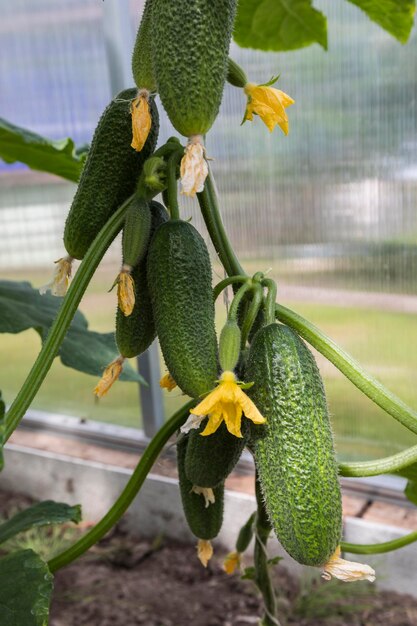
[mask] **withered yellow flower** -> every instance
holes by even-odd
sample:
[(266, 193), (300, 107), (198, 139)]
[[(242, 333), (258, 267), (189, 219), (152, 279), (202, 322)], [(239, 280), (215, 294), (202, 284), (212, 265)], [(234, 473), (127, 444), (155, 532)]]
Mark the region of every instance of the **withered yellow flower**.
[(161, 388), (165, 389), (169, 392), (173, 390), (177, 385), (176, 382), (170, 373), (168, 372), (161, 378), (159, 383)]
[(99, 398), (100, 398), (107, 394), (112, 386), (118, 379), (123, 369), (124, 357), (120, 356), (110, 363), (105, 369), (103, 373), (102, 377), (97, 385), (94, 390), (94, 394)]
[(131, 102), (132, 128), (132, 140), (131, 147), (140, 152), (145, 144), (151, 128), (152, 122), (149, 103), (149, 92), (144, 89), (139, 91), (137, 97)]
[(203, 139), (201, 135), (196, 135), (189, 138), (184, 155), (182, 158), (180, 168), (180, 174), (182, 189), (182, 193), (193, 198), (197, 193), (203, 192), (205, 180), (208, 174), (208, 166), (205, 157), (205, 151), (203, 143)]
[(208, 508), (210, 504), (214, 504), (215, 502), (215, 497), (213, 489), (209, 488), (200, 487), (195, 485), (194, 484), (191, 490), (191, 491), (197, 495), (202, 495), (205, 501), (205, 508)]
[(368, 565), (361, 563), (348, 561), (340, 557), (341, 551), (340, 546), (339, 546), (328, 562), (323, 567), (322, 577), (327, 580), (331, 580), (332, 576), (345, 582), (350, 582), (362, 580), (367, 580), (371, 582), (375, 581), (375, 571)]
[(241, 565), (241, 554), (236, 551), (228, 554), (225, 558), (223, 564), (223, 569), (228, 575), (232, 575), (236, 569), (240, 569)]
[(242, 437), (241, 428), (241, 424), (242, 414), (244, 413), (246, 417), (256, 424), (262, 424), (266, 421), (250, 398), (246, 395), (241, 387), (242, 383), (238, 382), (235, 375), (232, 371), (224, 371), (220, 379), (218, 386), (203, 399), (195, 408), (191, 409), (190, 413), (197, 416), (208, 415), (209, 419), (207, 424), (201, 435), (206, 436), (212, 434), (219, 428), (220, 424), (224, 421), (229, 432), (236, 437)]
[(200, 561), (204, 567), (207, 567), (209, 561), (213, 555), (213, 549), (212, 545), (210, 541), (206, 540), (199, 539), (197, 545), (197, 554)]
[(117, 279), (117, 287), (118, 307), (126, 317), (132, 314), (135, 303), (135, 284), (130, 272), (131, 267), (127, 266), (128, 267), (123, 267)]
[(294, 100), (284, 92), (271, 86), (278, 80), (278, 77), (272, 79), (269, 83), (262, 85), (258, 85), (254, 83), (247, 83), (243, 89), (248, 98), (247, 105), (242, 124), (247, 120), (252, 121), (254, 114), (259, 116), (271, 132), (277, 124), (287, 136), (290, 128), (287, 115), (285, 109), (294, 103)]
[(72, 272), (72, 267), (73, 257), (67, 256), (55, 261), (56, 266), (52, 280), (47, 284), (39, 288), (39, 293), (44, 294), (49, 290), (53, 296), (61, 297), (65, 296), (68, 288)]

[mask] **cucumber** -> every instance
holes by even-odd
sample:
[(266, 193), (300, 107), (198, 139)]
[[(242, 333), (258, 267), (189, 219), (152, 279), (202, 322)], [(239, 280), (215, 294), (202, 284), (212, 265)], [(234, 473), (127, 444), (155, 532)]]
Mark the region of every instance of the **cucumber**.
[[(125, 316), (118, 306), (117, 308), (116, 319), (116, 341), (120, 354), (126, 358), (132, 358), (142, 353), (150, 346), (156, 335), (151, 302), (146, 275), (146, 256), (132, 269), (132, 277), (134, 281), (135, 289), (135, 303), (131, 315)], [(164, 207), (156, 201), (150, 202), (151, 220), (151, 224), (150, 239), (158, 227), (168, 220), (168, 214)]]
[(224, 422), (213, 434), (204, 437), (200, 434), (206, 426), (205, 421), (199, 428), (190, 432), (188, 436), (188, 443), (185, 461), (185, 469), (187, 477), (192, 483), (202, 487), (213, 488), (222, 483), (232, 471), (240, 457), (247, 441), (248, 428), (247, 424), (248, 420), (243, 419), (242, 424), (243, 438), (237, 437), (229, 433)]
[(132, 58), (132, 71), (134, 79), (138, 89), (146, 89), (153, 94), (157, 88), (153, 68), (151, 45), (151, 10), (152, 0), (146, 0), (136, 38)]
[(335, 551), (341, 540), (342, 520), (341, 496), (331, 428), (323, 384), (313, 355), (295, 332), (282, 324), (270, 324), (257, 332), (252, 342), (244, 379), (255, 383), (248, 393), (266, 419), (265, 436), (252, 444), (266, 509), (275, 532), (284, 549), (299, 563), (312, 566), (320, 566), (326, 563)]
[(187, 478), (184, 465), (187, 446), (187, 436), (177, 443), (177, 459), (179, 482), (182, 503), (185, 516), (190, 529), (194, 535), (200, 539), (209, 540), (217, 536), (221, 528), (223, 520), (224, 490), (224, 484), (220, 485), (213, 490), (215, 499), (215, 502), (206, 507), (204, 498), (192, 491), (194, 484)]
[(152, 0), (152, 47), (155, 73), (158, 89), (162, 103), (173, 125), (179, 133), (187, 137), (206, 133), (212, 125), (217, 115), (221, 101), (228, 65), (228, 53), (236, 9), (237, 0)]
[(123, 264), (133, 268), (142, 260), (148, 248), (151, 229), (151, 212), (149, 202), (144, 199), (139, 197), (135, 197), (130, 204), (127, 211), (123, 231), (122, 246), (123, 260)]
[(180, 389), (186, 394), (192, 397), (197, 397), (213, 389), (218, 375), (217, 343), (214, 318), (215, 314), (214, 307), (210, 258), (204, 241), (198, 232), (190, 223), (179, 220), (170, 220), (158, 229), (151, 242), (148, 255), (148, 285), (151, 296), (155, 322), (161, 348), (167, 367)]
[(158, 115), (155, 103), (151, 100), (152, 127), (143, 150), (138, 153), (131, 147), (132, 133), (132, 120), (130, 110), (130, 102), (136, 95), (136, 89), (129, 89), (122, 92), (108, 105), (98, 123), (66, 222), (64, 233), (64, 245), (69, 255), (74, 258), (82, 259), (94, 239), (116, 209), (134, 192), (138, 177), (145, 161), (152, 153), (156, 144), (159, 126)]

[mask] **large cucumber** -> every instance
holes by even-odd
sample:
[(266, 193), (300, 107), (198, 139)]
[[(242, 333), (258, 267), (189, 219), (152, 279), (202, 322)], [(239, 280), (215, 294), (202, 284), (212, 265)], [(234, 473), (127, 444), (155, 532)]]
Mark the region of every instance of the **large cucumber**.
[[(188, 443), (185, 461), (185, 469), (187, 477), (194, 484), (204, 487), (215, 487), (224, 481), (234, 468), (240, 457), (247, 441), (245, 434), (242, 438), (230, 434), (224, 423), (211, 435), (202, 437), (200, 433), (205, 428), (206, 422), (197, 430), (192, 430), (188, 436)], [(242, 421), (242, 431), (247, 435), (247, 420)]]
[(223, 519), (224, 485), (222, 484), (213, 490), (215, 501), (212, 505), (206, 506), (204, 497), (193, 492), (192, 489), (194, 485), (187, 477), (185, 471), (185, 457), (187, 445), (187, 438), (185, 438), (177, 444), (177, 460), (180, 490), (183, 508), (187, 522), (194, 535), (200, 539), (209, 540), (217, 536), (221, 528)]
[(197, 397), (213, 389), (218, 375), (217, 343), (215, 331), (211, 266), (208, 251), (204, 241), (198, 232), (190, 223), (179, 220), (170, 220), (159, 228), (151, 242), (148, 255), (148, 284), (151, 295), (155, 322), (161, 348), (167, 367), (177, 384), (184, 393), (193, 397)]
[(212, 125), (218, 113), (228, 68), (228, 54), (237, 0), (152, 0), (152, 40), (154, 67), (158, 90), (163, 104), (172, 123), (178, 132), (187, 137), (206, 133)]
[(143, 150), (137, 153), (131, 146), (132, 136), (132, 119), (130, 109), (130, 102), (136, 95), (136, 89), (129, 89), (122, 92), (108, 105), (100, 119), (95, 132), (72, 204), (65, 224), (64, 239), (65, 248), (71, 257), (82, 259), (95, 237), (116, 209), (133, 193), (144, 162), (152, 153), (156, 144), (159, 126), (158, 115), (155, 103), (151, 100), (152, 127)]
[[(116, 341), (120, 354), (124, 357), (131, 358), (137, 356), (145, 351), (156, 337), (156, 333), (151, 302), (146, 275), (146, 255), (134, 268), (132, 272), (135, 288), (135, 303), (131, 315), (125, 316), (118, 306), (116, 317)], [(150, 239), (158, 227), (168, 220), (168, 214), (164, 207), (156, 201), (150, 202), (151, 220), (151, 226)]]
[(319, 566), (325, 564), (335, 551), (340, 542), (342, 525), (341, 496), (332, 435), (323, 383), (313, 355), (296, 333), (284, 325), (271, 324), (258, 331), (253, 339), (245, 374), (246, 380), (255, 382), (248, 393), (267, 421), (264, 436), (253, 443), (256, 465), (268, 515), (278, 538), (285, 550), (296, 560), (304, 565)]

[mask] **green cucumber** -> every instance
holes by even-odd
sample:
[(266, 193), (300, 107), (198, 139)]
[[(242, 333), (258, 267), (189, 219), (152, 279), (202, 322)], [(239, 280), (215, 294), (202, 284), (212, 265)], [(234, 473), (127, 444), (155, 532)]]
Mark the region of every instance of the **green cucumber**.
[(185, 516), (190, 529), (197, 538), (207, 540), (215, 538), (221, 529), (223, 518), (224, 490), (224, 484), (220, 485), (213, 490), (215, 502), (206, 507), (204, 497), (191, 491), (194, 485), (187, 477), (185, 471), (185, 457), (187, 446), (187, 436), (177, 443), (177, 459), (179, 482), (182, 503)]
[(230, 434), (224, 422), (213, 434), (206, 436), (200, 436), (206, 425), (205, 421), (199, 429), (193, 430), (189, 433), (185, 464), (186, 475), (192, 483), (200, 486), (213, 488), (222, 483), (233, 470), (239, 459), (247, 442), (248, 429), (247, 424), (248, 420), (242, 419), (242, 438)]
[(151, 227), (151, 212), (149, 202), (144, 199), (139, 197), (135, 197), (130, 204), (127, 211), (123, 229), (122, 248), (123, 260), (123, 264), (133, 268), (141, 261), (147, 251), (150, 237)]
[(69, 255), (74, 258), (82, 259), (94, 239), (113, 213), (134, 191), (145, 160), (152, 154), (156, 144), (159, 126), (158, 115), (155, 103), (151, 100), (152, 127), (142, 152), (137, 152), (131, 147), (132, 135), (132, 119), (130, 109), (130, 102), (136, 95), (136, 89), (128, 89), (120, 93), (106, 108), (98, 123), (66, 222), (64, 234), (64, 245)]
[(257, 332), (252, 342), (244, 379), (255, 383), (248, 393), (266, 419), (265, 436), (253, 442), (253, 450), (266, 510), (278, 539), (286, 551), (297, 561), (305, 565), (320, 566), (326, 563), (335, 551), (341, 540), (342, 520), (341, 496), (331, 428), (323, 383), (313, 355), (295, 332), (282, 324), (270, 324)]
[(152, 35), (151, 30), (151, 7), (153, 0), (146, 0), (136, 38), (132, 58), (132, 71), (135, 82), (139, 90), (146, 89), (152, 93), (156, 92), (157, 87), (153, 69), (151, 39)]
[(213, 389), (218, 375), (217, 341), (214, 321), (215, 317), (210, 259), (206, 245), (200, 234), (190, 223), (179, 220), (170, 220), (159, 228), (151, 242), (148, 255), (148, 284), (151, 295), (155, 322), (161, 348), (167, 367), (180, 389), (186, 394), (195, 398)]
[[(156, 335), (151, 302), (147, 281), (146, 272), (146, 256), (132, 269), (132, 277), (134, 281), (135, 289), (135, 302), (131, 316), (125, 316), (121, 310), (117, 307), (116, 320), (116, 342), (120, 353), (123, 357), (132, 358), (142, 353), (150, 346)], [(151, 216), (151, 226), (150, 239), (158, 227), (168, 220), (168, 214), (165, 208), (159, 202), (153, 201), (150, 204)]]
[(206, 133), (212, 125), (217, 115), (221, 101), (228, 68), (228, 53), (236, 9), (237, 0), (152, 0), (152, 45), (155, 75), (162, 103), (172, 123), (178, 132), (187, 137)]

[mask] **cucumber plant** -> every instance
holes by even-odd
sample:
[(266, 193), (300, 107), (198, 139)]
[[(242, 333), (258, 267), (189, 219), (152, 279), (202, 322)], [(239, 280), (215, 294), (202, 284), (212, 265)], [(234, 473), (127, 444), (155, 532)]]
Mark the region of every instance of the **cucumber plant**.
[[(376, 578), (371, 567), (341, 559), (341, 549), (366, 555), (396, 549), (417, 540), (417, 532), (386, 544), (364, 545), (345, 544), (342, 539), (342, 507), (338, 475), (361, 476), (398, 471), (414, 481), (417, 452), (415, 447), (388, 458), (359, 463), (337, 464), (323, 382), (313, 356), (303, 339), (331, 360), (352, 383), (409, 430), (417, 434), (417, 413), (377, 382), (317, 328), (277, 302), (277, 284), (260, 271), (249, 277), (239, 262), (222, 223), (215, 183), (207, 163), (203, 137), (216, 121), (226, 81), (243, 92), (246, 103), (244, 121), (259, 116), (271, 131), (277, 125), (288, 135), (289, 123), (286, 109), (295, 102), (275, 86), (277, 79), (259, 85), (249, 81), (244, 70), (228, 57), (233, 28), (236, 40), (263, 49), (290, 49), (318, 41), (324, 46), (322, 14), (312, 9), (320, 33), (313, 35), (315, 29), (289, 29), (287, 39), (270, 40), (276, 16), (272, 11), (267, 34), (251, 28), (252, 0), (196, 0), (147, 0), (133, 51), (132, 66), (135, 87), (124, 91), (111, 101), (98, 123), (66, 222), (63, 240), (67, 253), (59, 262), (50, 291), (65, 298), (35, 363), (0, 427), (0, 441), (7, 441), (32, 401), (59, 350), (82, 297), (105, 252), (119, 232), (123, 230), (116, 319), (116, 339), (120, 355), (108, 366), (94, 392), (100, 397), (107, 393), (121, 372), (124, 360), (144, 352), (157, 335), (168, 370), (160, 385), (170, 389), (176, 386), (191, 399), (164, 424), (150, 443), (119, 498), (100, 522), (69, 548), (43, 565), (48, 576), (86, 552), (117, 522), (137, 494), (164, 445), (175, 435), (180, 492), (186, 520), (198, 541), (198, 556), (205, 567), (214, 552), (210, 542), (222, 531), (225, 481), (246, 447), (255, 460), (256, 509), (238, 534), (235, 551), (226, 558), (225, 569), (231, 574), (254, 539), (254, 580), (266, 604), (262, 625), (279, 625), (267, 551), (269, 534), (274, 531), (285, 551), (302, 565), (319, 568), (326, 579), (334, 576), (346, 581)], [(178, 201), (178, 178), (186, 195), (196, 195), (209, 237), (228, 276), (213, 288), (210, 258), (205, 241), (194, 225), (182, 219)], [(374, 8), (369, 13), (402, 41), (408, 36), (411, 14), (405, 5), (391, 22)], [(175, 130), (188, 139), (185, 147), (175, 136), (156, 149), (158, 130), (157, 92)], [(216, 335), (214, 300), (231, 285), (234, 293), (225, 325)], [(67, 291), (73, 259), (83, 259)], [(35, 148), (25, 162), (39, 168)], [(69, 156), (71, 180), (80, 162)], [(36, 143), (37, 150), (52, 150), (46, 140)], [(284, 18), (297, 21), (298, 7)], [(161, 192), (164, 206), (153, 199)], [(304, 7), (305, 20), (311, 8)]]

